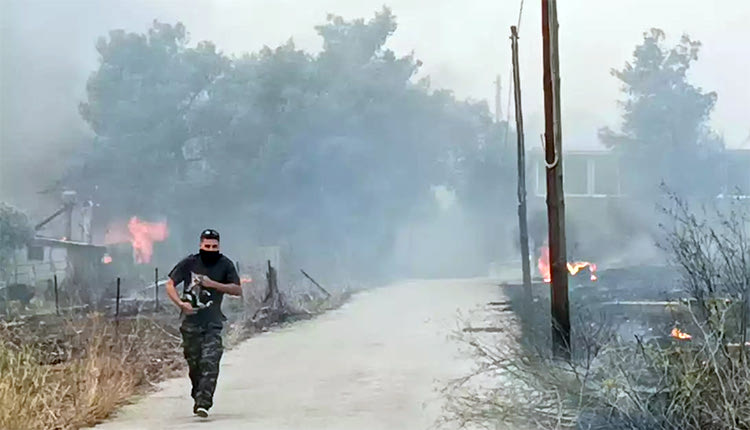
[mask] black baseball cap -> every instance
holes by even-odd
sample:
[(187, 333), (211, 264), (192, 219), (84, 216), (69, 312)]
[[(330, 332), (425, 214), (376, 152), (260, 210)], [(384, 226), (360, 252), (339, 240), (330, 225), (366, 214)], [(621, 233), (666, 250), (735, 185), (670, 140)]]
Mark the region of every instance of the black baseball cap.
[(206, 229), (201, 232), (200, 238), (201, 240), (206, 239), (211, 239), (220, 240), (220, 236), (219, 232), (213, 229)]

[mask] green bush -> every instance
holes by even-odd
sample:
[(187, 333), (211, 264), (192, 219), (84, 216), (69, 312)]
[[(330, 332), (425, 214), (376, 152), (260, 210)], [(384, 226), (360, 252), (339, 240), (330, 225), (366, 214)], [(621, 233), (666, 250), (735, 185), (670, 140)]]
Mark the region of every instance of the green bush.
[(13, 257), (15, 251), (21, 248), (30, 242), (34, 236), (34, 231), (26, 214), (19, 210), (5, 203), (0, 202), (0, 270), (4, 276), (7, 266)]

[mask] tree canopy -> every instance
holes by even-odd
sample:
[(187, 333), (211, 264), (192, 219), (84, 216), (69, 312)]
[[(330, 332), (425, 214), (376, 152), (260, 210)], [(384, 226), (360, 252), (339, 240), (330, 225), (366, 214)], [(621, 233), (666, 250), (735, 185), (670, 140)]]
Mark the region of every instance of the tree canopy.
[[(639, 174), (622, 175), (630, 181), (631, 191), (645, 192), (656, 189), (662, 180), (671, 188), (679, 192), (716, 191), (716, 184), (707, 183), (704, 178), (711, 177), (712, 159), (723, 146), (723, 141), (709, 128), (708, 121), (717, 99), (716, 92), (706, 92), (688, 81), (688, 72), (693, 62), (697, 61), (701, 43), (684, 34), (676, 45), (670, 47), (665, 45), (665, 33), (661, 30), (654, 28), (643, 34), (643, 42), (635, 48), (632, 62), (627, 62), (622, 69), (610, 71), (622, 84), (622, 89), (625, 99), (620, 102), (623, 112), (621, 131), (617, 132), (607, 128), (600, 130), (600, 137), (603, 143), (624, 153), (625, 169), (639, 170)], [(690, 174), (696, 170), (708, 174), (700, 175)]]
[(97, 43), (101, 64), (88, 80), (86, 101), (80, 105), (81, 114), (96, 134), (93, 150), (85, 154), (82, 167), (71, 170), (68, 182), (97, 201), (112, 216), (168, 216), (172, 232), (189, 239), (205, 225), (228, 226), (244, 239), (262, 244), (288, 243), (298, 255), (331, 258), (363, 273), (388, 254), (399, 226), (424, 216), (437, 208), (431, 187), (440, 184), (455, 190), (468, 206), (497, 209), (505, 162), (510, 161), (495, 144), (505, 124), (494, 124), (486, 104), (457, 100), (448, 90), (431, 90), (428, 79), (414, 80), (421, 63), (412, 55), (398, 56), (385, 45), (397, 27), (394, 15), (385, 7), (370, 19), (347, 20), (334, 15), (316, 29), (323, 40), (323, 51), (314, 55), (297, 48), (292, 40), (281, 46), (239, 56), (225, 56), (210, 41), (191, 45), (184, 25), (155, 22), (146, 35), (114, 31)]
[(0, 201), (0, 272), (5, 272), (7, 264), (11, 261), (16, 250), (21, 248), (29, 243), (34, 238), (34, 231), (26, 214), (15, 208)]

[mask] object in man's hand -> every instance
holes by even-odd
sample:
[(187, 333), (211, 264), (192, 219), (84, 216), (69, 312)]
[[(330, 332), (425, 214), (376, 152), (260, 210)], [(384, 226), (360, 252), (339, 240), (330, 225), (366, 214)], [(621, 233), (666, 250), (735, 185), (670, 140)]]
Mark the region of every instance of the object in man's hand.
[(211, 292), (203, 287), (203, 283), (206, 275), (202, 275), (191, 273), (191, 283), (184, 289), (182, 300), (191, 304), (193, 308), (199, 310), (209, 307), (213, 301)]

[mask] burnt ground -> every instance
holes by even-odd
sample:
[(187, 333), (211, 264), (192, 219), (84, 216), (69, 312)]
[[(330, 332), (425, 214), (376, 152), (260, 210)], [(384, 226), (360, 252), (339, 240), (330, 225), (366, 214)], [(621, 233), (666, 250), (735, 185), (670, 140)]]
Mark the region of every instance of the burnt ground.
[[(663, 266), (639, 266), (598, 271), (598, 281), (591, 281), (586, 272), (569, 278), (569, 294), (572, 330), (575, 336), (576, 331), (581, 331), (584, 324), (605, 324), (613, 329), (625, 340), (633, 340), (636, 335), (646, 340), (667, 338), (673, 326), (689, 326), (689, 321), (683, 312), (672, 306), (665, 305), (665, 301), (678, 301), (686, 297), (680, 286), (680, 273), (674, 268)], [(528, 312), (522, 311), (523, 295), (523, 286), (515, 284), (503, 286), (513, 305), (513, 310), (520, 318), (524, 332), (545, 335), (549, 333), (550, 321), (550, 285), (536, 281), (533, 285), (533, 308)]]

